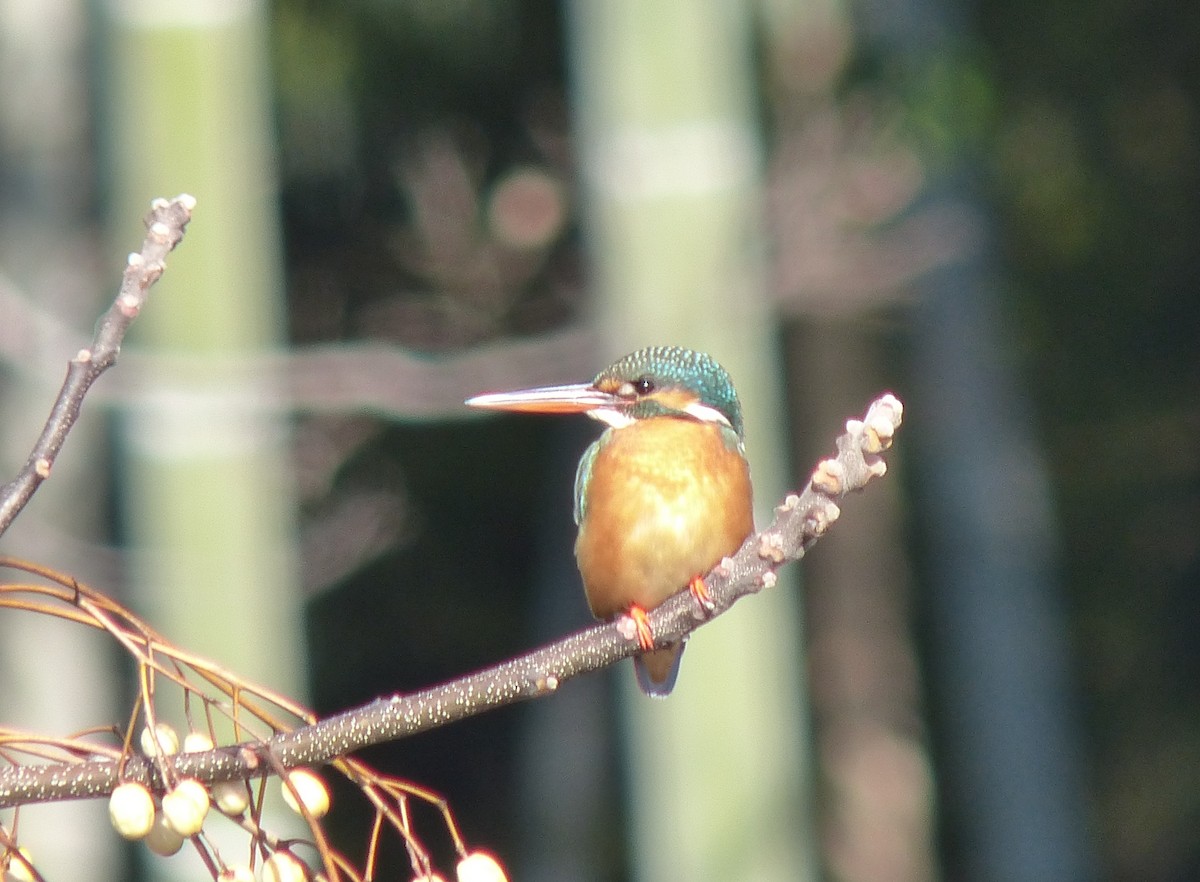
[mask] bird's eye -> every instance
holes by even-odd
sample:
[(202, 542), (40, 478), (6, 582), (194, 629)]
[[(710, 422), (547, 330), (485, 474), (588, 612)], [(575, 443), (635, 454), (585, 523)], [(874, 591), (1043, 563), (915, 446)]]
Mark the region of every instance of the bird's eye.
[(624, 382), (616, 389), (615, 393), (618, 397), (632, 402), (633, 400), (651, 393), (655, 390), (655, 382), (649, 377), (644, 376), (633, 380)]

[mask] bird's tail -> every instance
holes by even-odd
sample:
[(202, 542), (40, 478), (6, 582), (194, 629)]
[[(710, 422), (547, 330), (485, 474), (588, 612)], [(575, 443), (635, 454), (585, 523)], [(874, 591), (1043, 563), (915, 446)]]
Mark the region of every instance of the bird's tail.
[(673, 689), (678, 675), (684, 644), (678, 643), (666, 648), (644, 653), (633, 658), (638, 685), (647, 696), (664, 699)]

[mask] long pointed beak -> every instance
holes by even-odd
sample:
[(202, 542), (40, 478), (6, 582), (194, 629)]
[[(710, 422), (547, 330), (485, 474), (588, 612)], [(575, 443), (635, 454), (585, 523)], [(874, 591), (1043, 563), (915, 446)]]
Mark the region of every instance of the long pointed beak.
[(466, 400), (468, 406), (495, 410), (542, 413), (581, 413), (615, 405), (619, 400), (616, 396), (598, 390), (590, 384), (575, 384), (571, 385), (549, 386), (509, 392), (481, 394)]

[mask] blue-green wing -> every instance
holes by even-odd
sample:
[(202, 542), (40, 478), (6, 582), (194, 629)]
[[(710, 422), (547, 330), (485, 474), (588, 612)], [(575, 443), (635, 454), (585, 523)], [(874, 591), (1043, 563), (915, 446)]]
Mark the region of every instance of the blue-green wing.
[(724, 426), (720, 426), (720, 431), (725, 447), (732, 452), (736, 452), (744, 458), (746, 456), (744, 443), (740, 436), (733, 430)]
[(581, 523), (585, 513), (585, 490), (590, 477), (592, 468), (605, 436), (603, 436), (585, 450), (579, 462), (576, 475), (574, 489), (574, 519), (577, 526)]

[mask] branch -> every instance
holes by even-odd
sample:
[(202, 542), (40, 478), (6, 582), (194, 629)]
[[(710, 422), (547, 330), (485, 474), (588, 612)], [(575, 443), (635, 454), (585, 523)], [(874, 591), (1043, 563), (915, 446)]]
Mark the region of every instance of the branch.
[[(326, 763), (370, 745), (410, 736), (493, 709), (554, 692), (564, 681), (612, 664), (638, 652), (637, 636), (627, 616), (613, 622), (595, 625), (528, 654), (456, 680), (407, 695), (395, 695), (268, 739), (171, 757), (168, 764), (175, 776), (196, 778), (205, 783), (258, 777), (285, 768)], [(686, 589), (647, 613), (659, 646), (685, 639), (692, 631), (728, 610), (738, 599), (775, 584), (777, 569), (786, 562), (800, 559), (840, 516), (839, 499), (887, 472), (880, 453), (889, 447), (902, 418), (902, 404), (887, 393), (871, 404), (863, 420), (848, 420), (845, 433), (837, 439), (837, 456), (819, 462), (802, 494), (787, 496), (768, 528), (750, 537), (733, 557), (722, 560), (705, 578), (713, 606), (701, 611)], [(0, 808), (22, 804), (106, 795), (121, 781), (135, 780), (160, 791), (165, 786), (161, 769), (154, 761), (130, 752), (121, 760), (104, 759), (9, 768), (0, 773)]]
[(84, 398), (97, 378), (116, 362), (125, 335), (145, 303), (150, 288), (163, 274), (166, 256), (181, 241), (195, 205), (194, 197), (181, 195), (172, 200), (155, 199), (145, 221), (148, 232), (140, 252), (130, 253), (117, 297), (99, 322), (91, 346), (80, 350), (69, 363), (66, 377), (40, 436), (25, 465), (14, 479), (0, 488), (0, 536), (4, 533), (50, 473), (71, 429), (77, 420)]

